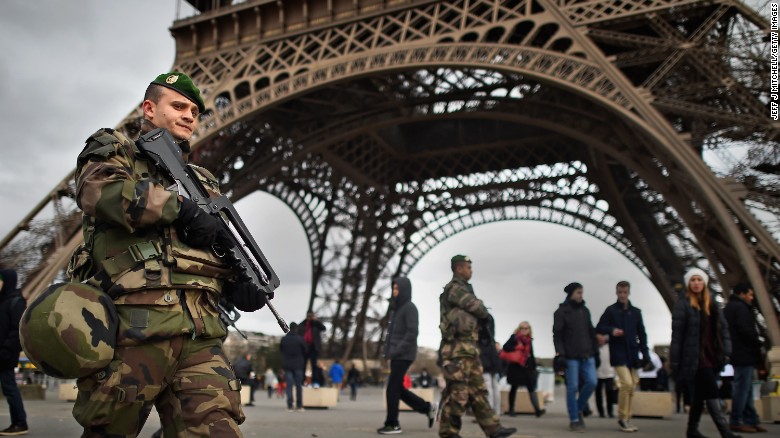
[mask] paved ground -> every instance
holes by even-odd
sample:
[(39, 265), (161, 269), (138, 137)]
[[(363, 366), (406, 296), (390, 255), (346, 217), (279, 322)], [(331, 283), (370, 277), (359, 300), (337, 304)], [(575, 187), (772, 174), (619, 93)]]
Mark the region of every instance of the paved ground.
[[(349, 438), (377, 436), (376, 429), (382, 426), (385, 414), (381, 390), (377, 388), (361, 388), (357, 401), (351, 401), (345, 395), (336, 407), (324, 410), (309, 409), (300, 413), (287, 413), (284, 401), (276, 398), (268, 399), (264, 393), (257, 391), (255, 407), (245, 407), (247, 420), (241, 427), (246, 437)], [(72, 403), (58, 400), (56, 386), (48, 389), (47, 400), (25, 402), (31, 431), (29, 436), (44, 437), (79, 437), (81, 430), (71, 415)], [(556, 402), (547, 406), (548, 414), (538, 419), (532, 416), (501, 417), (504, 425), (519, 428), (518, 437), (567, 437), (584, 436), (567, 431), (568, 420), (565, 414), (565, 403), (559, 388), (556, 395)], [(633, 419), (634, 424), (641, 430), (633, 436), (669, 437), (683, 437), (685, 432), (686, 416), (677, 414), (665, 419)], [(436, 429), (428, 429), (425, 417), (415, 413), (402, 412), (400, 419), (405, 436), (436, 437)], [(588, 430), (586, 435), (598, 437), (627, 437), (616, 428), (615, 420), (590, 417), (587, 421)], [(476, 438), (484, 436), (468, 416), (464, 422), (463, 438)], [(160, 422), (153, 413), (140, 436), (146, 438), (150, 437)], [(718, 437), (710, 418), (706, 417), (701, 430), (710, 437)], [(780, 436), (780, 424), (765, 424), (770, 433), (757, 435), (765, 437)], [(4, 428), (8, 419), (7, 403), (2, 402), (0, 406), (0, 428)]]

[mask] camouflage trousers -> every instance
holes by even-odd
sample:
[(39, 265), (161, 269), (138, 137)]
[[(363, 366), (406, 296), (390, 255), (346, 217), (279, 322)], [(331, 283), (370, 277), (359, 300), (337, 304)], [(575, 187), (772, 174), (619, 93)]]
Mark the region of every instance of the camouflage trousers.
[(487, 398), (487, 390), (483, 377), (483, 370), (478, 357), (459, 357), (443, 361), (442, 368), (443, 376), (446, 382), (446, 386), (442, 394), (442, 409), (440, 415), (439, 437), (445, 438), (459, 435), (462, 424), (462, 419), (468, 405), (470, 405), (478, 423), (487, 436), (497, 431), (500, 425), (499, 420), (495, 412), (491, 407)]
[(117, 347), (114, 358), (106, 370), (78, 380), (78, 395), (73, 411), (74, 418), (85, 428), (82, 437), (136, 437), (141, 430), (153, 407), (157, 409), (161, 420), (164, 437), (243, 437), (238, 427), (245, 419), (240, 402), (240, 385), (224, 353), (221, 338), (193, 339), (185, 334), (174, 338), (132, 346)]

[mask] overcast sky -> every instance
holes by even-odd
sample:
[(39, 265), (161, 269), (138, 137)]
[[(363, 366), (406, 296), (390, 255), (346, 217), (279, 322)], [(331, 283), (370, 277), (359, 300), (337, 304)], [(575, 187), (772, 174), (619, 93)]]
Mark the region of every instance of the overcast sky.
[[(168, 29), (175, 17), (176, 0), (57, 1), (4, 0), (0, 2), (0, 92), (0, 174), (1, 236), (5, 236), (51, 189), (71, 171), (86, 138), (100, 127), (115, 127), (140, 101), (146, 86), (155, 76), (170, 70), (176, 50)], [(610, 247), (589, 235), (561, 226), (531, 222), (508, 222), (479, 227), (462, 233), (438, 245), (410, 272), (414, 300), (420, 311), (420, 345), (438, 347), (438, 296), (451, 275), (448, 261), (453, 254), (468, 254), (474, 261), (473, 287), (495, 316), (499, 341), (503, 343), (520, 321), (528, 320), (534, 328), (536, 355), (552, 356), (552, 314), (564, 298), (563, 287), (573, 280), (585, 285), (585, 299), (596, 323), (604, 308), (615, 301), (614, 286), (620, 279), (632, 282), (632, 303), (643, 309), (651, 346), (670, 342), (670, 314), (658, 292), (637, 268)], [(292, 212), (279, 201), (263, 193), (255, 193), (236, 205), (283, 282), (273, 303), (288, 322), (303, 320), (310, 290), (311, 264), (305, 233)], [(264, 310), (244, 316), (238, 325), (243, 329), (281, 334), (269, 311)]]

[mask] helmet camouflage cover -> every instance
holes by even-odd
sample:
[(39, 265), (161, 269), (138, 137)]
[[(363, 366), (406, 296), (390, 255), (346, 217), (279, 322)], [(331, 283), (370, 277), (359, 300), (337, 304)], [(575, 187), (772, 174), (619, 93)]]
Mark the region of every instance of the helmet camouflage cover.
[(90, 375), (108, 366), (113, 357), (115, 347), (118, 322), (116, 309), (111, 298), (100, 290), (86, 284), (78, 283), (59, 283), (51, 286), (37, 297), (27, 308), (20, 321), (20, 337), (23, 348), (28, 358), (42, 371), (51, 376), (62, 378), (78, 378)]

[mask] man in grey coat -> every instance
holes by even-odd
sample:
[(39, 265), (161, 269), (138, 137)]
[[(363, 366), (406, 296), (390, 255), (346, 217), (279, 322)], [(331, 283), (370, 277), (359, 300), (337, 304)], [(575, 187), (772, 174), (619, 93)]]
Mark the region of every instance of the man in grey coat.
[(437, 406), (424, 400), (403, 387), (404, 376), (416, 357), (417, 347), (418, 325), (419, 321), (417, 307), (411, 302), (411, 284), (408, 278), (400, 277), (393, 280), (391, 306), (393, 312), (388, 330), (384, 351), (384, 357), (390, 360), (390, 373), (387, 383), (386, 394), (387, 416), (383, 427), (376, 430), (380, 434), (402, 434), (398, 418), (399, 414), (399, 400), (403, 400), (411, 409), (428, 417), (428, 424), (429, 428), (433, 426)]

